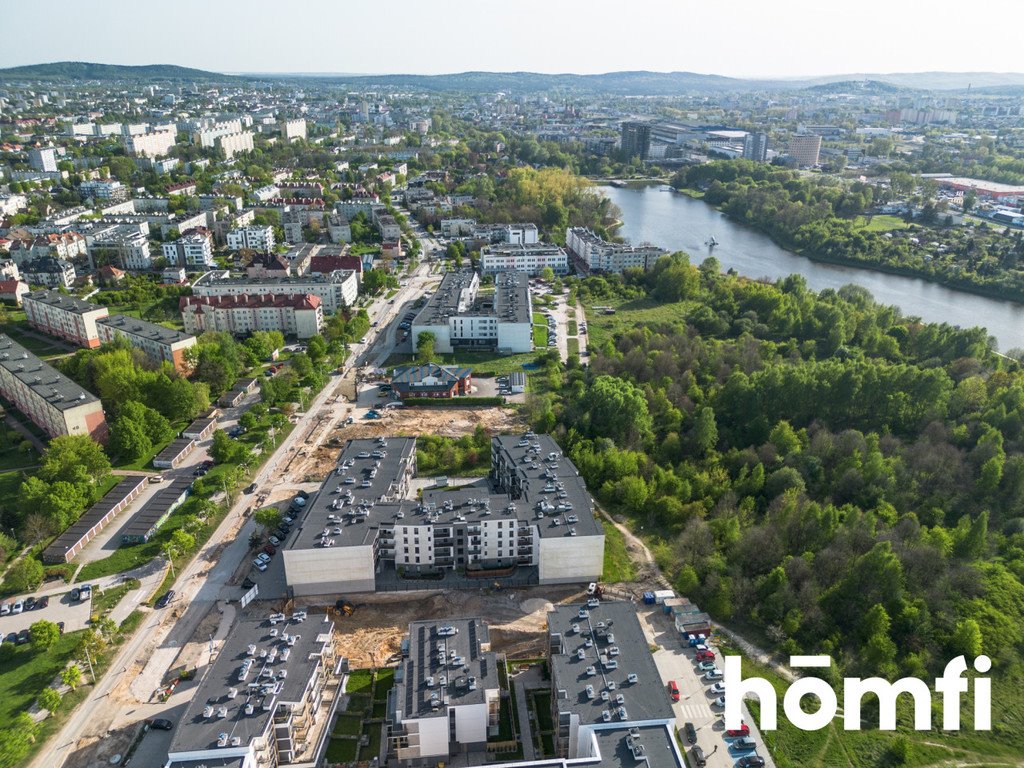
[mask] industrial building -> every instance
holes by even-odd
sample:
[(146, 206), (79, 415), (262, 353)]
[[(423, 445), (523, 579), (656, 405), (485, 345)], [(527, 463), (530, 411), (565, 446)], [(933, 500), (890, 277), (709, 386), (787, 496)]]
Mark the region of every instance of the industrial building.
[(433, 334), (435, 341), (435, 351), (448, 354), (456, 349), (488, 349), (507, 354), (528, 352), (533, 350), (532, 305), (527, 274), (504, 272), (495, 275), (495, 289), (493, 293), (481, 295), (479, 291), (480, 281), (476, 273), (469, 271), (454, 271), (445, 274), (438, 288), (412, 321), (411, 336), (414, 342), (423, 331)]
[(416, 588), (414, 581), (404, 585), (400, 576), (453, 574), (466, 587), (503, 578), (537, 584), (589, 582), (598, 579), (603, 567), (604, 533), (594, 516), (593, 502), (578, 472), (550, 436), (525, 434), (492, 438), (492, 469), (488, 478), (470, 486), (425, 488), (421, 500), (415, 501), (408, 490), (416, 468), (415, 438), (350, 440), (339, 456), (338, 465), (308, 502), (283, 556), (288, 589), (296, 596), (377, 591), (379, 582), (389, 589)]

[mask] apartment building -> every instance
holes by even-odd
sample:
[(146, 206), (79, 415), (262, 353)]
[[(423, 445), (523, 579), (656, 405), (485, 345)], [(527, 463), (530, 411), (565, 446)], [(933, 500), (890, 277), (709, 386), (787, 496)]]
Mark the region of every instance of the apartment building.
[(17, 409), (51, 437), (66, 435), (88, 435), (101, 442), (106, 442), (108, 431), (100, 400), (72, 380), (5, 335), (0, 334), (0, 394)]
[(341, 673), (347, 670), (347, 661), (335, 657), (335, 625), (324, 615), (296, 611), (290, 614), (272, 614), (268, 618), (246, 617), (239, 619), (226, 636), (219, 652), (211, 661), (180, 718), (168, 746), (165, 768), (195, 768), (201, 765), (245, 768), (312, 767), (320, 764), (328, 742), (329, 726), (340, 700)]
[(241, 120), (236, 119), (228, 121), (218, 122), (200, 129), (193, 133), (193, 143), (203, 148), (212, 148), (216, 146), (216, 140), (223, 136), (242, 132), (243, 128)]
[(74, 284), (77, 275), (74, 266), (68, 261), (51, 257), (42, 257), (23, 262), (20, 266), (24, 280), (31, 285), (38, 285), (69, 288)]
[(350, 243), (352, 239), (351, 229), (350, 224), (347, 218), (341, 214), (331, 214), (326, 217), (326, 221), (329, 238), (332, 243), (339, 244)]
[(65, 340), (71, 343), (90, 349), (99, 347), (101, 343), (96, 323), (99, 319), (109, 316), (108, 308), (58, 291), (40, 290), (26, 294), (23, 298), (23, 305), (28, 323), (34, 328), (42, 332)]
[(456, 755), (461, 764), (481, 765), (486, 762), (486, 742), (499, 723), (501, 692), (498, 680), (500, 655), (491, 651), (488, 625), (480, 618), (452, 619), (440, 621), (418, 621), (410, 623), (407, 639), (403, 643), (402, 659), (396, 672), (394, 687), (389, 691), (387, 702), (388, 756), (402, 766), (433, 766), (440, 762), (448, 763)]
[(198, 334), (207, 331), (223, 331), (241, 336), (256, 331), (279, 331), (285, 335), (305, 339), (322, 332), (324, 319), (323, 303), (319, 297), (309, 294), (280, 295), (265, 294), (259, 295), (211, 296), (189, 296), (180, 298), (179, 305), (186, 333)]
[(798, 165), (810, 167), (818, 165), (820, 156), (822, 136), (817, 135), (794, 135), (788, 140), (786, 152)]
[(149, 239), (138, 226), (126, 225), (114, 225), (89, 235), (89, 252), (93, 263), (104, 261), (117, 264), (121, 269), (140, 271), (152, 269), (152, 253)]
[(477, 223), (476, 219), (470, 218), (449, 218), (440, 220), (441, 235), (447, 238), (466, 237), (471, 236), (477, 227)]
[(193, 296), (252, 296), (265, 295), (286, 296), (310, 294), (319, 297), (322, 302), (323, 312), (332, 314), (340, 309), (354, 305), (358, 294), (358, 279), (355, 272), (348, 270), (337, 270), (328, 274), (297, 277), (235, 278), (219, 278), (214, 273), (200, 278), (193, 287)]
[(227, 236), (229, 232), (251, 225), (255, 218), (255, 210), (249, 209), (216, 221), (213, 224), (213, 232), (216, 244), (221, 245), (226, 245), (227, 241)]
[(549, 436), (526, 434), (492, 438), (492, 469), (488, 478), (470, 486), (425, 489), (418, 502), (409, 490), (416, 465), (415, 438), (350, 440), (339, 456), (338, 467), (308, 502), (299, 529), (284, 551), (285, 577), (294, 596), (368, 592), (404, 588), (395, 571), (441, 577), (441, 588), (449, 588), (446, 573), (461, 574), (453, 586), (469, 587), (508, 578), (510, 584), (546, 584), (596, 581), (603, 567), (604, 533), (594, 516), (593, 502), (577, 470)]
[(181, 266), (187, 269), (204, 269), (215, 266), (212, 237), (208, 229), (197, 229), (182, 234), (178, 239), (171, 242), (162, 244), (162, 250), (163, 256), (169, 264)]
[(569, 265), (567, 253), (560, 246), (536, 243), (531, 245), (507, 244), (484, 246), (479, 253), (482, 274), (494, 274), (502, 272), (520, 272), (533, 276), (537, 275), (544, 269), (550, 267), (556, 275), (564, 275), (569, 273)]
[(530, 245), (539, 243), (538, 230), (535, 224), (529, 223), (519, 223), (517, 224), (493, 224), (477, 225), (472, 232), (473, 239), (495, 244)]
[(122, 136), (126, 150), (130, 154), (137, 157), (156, 158), (167, 155), (176, 142), (176, 132), (172, 130), (159, 130), (149, 132)]
[(22, 306), (23, 297), (28, 294), (30, 290), (28, 284), (20, 280), (8, 280), (0, 279), (0, 301), (11, 303), (18, 307)]
[(248, 131), (237, 132), (219, 136), (215, 141), (216, 146), (224, 151), (226, 157), (230, 159), (236, 154), (243, 152), (248, 152), (254, 150), (253, 133)]
[(78, 191), (82, 198), (92, 198), (98, 201), (123, 202), (131, 198), (130, 190), (119, 181), (113, 180), (88, 180), (79, 185)]
[(383, 242), (391, 242), (399, 240), (401, 236), (401, 228), (395, 217), (388, 215), (377, 215), (376, 222)]
[(53, 147), (44, 147), (42, 148), (28, 148), (27, 154), (30, 167), (34, 170), (49, 173), (55, 173), (58, 171), (57, 162), (57, 149)]
[(227, 247), (232, 250), (239, 250), (244, 248), (258, 251), (264, 253), (272, 253), (275, 245), (274, 233), (272, 226), (246, 226), (229, 231), (226, 236)]
[(490, 349), (505, 353), (529, 352), (533, 350), (532, 307), (527, 275), (521, 273), (505, 272), (495, 274), (495, 292), (483, 296), (479, 295), (479, 278), (474, 271), (447, 272), (435, 292), (412, 321), (411, 335), (414, 340), (424, 331), (434, 334), (436, 352), (449, 353), (457, 349)]
[(282, 139), (286, 141), (291, 141), (297, 139), (305, 139), (307, 136), (307, 127), (305, 119), (296, 119), (284, 120), (278, 121), (278, 128), (281, 134)]
[(187, 373), (191, 368), (185, 357), (186, 350), (196, 344), (195, 336), (140, 319), (121, 315), (115, 315), (97, 319), (96, 323), (97, 331), (101, 344), (111, 342), (119, 338), (127, 340), (130, 345), (141, 350), (153, 360), (171, 362), (177, 371)]
[(629, 268), (637, 268), (645, 271), (650, 270), (660, 257), (667, 254), (665, 250), (648, 243), (637, 245), (622, 244), (605, 241), (588, 228), (572, 227), (566, 230), (566, 246), (581, 270), (587, 273), (620, 273)]

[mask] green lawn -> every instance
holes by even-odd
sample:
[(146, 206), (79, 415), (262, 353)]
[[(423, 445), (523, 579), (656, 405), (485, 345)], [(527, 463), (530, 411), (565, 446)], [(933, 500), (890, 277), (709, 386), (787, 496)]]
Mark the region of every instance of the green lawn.
[(568, 355), (579, 355), (580, 350), (580, 346), (579, 339), (574, 337), (567, 338), (567, 351)]
[(615, 315), (607, 315), (594, 311), (590, 305), (585, 308), (591, 347), (602, 347), (605, 341), (615, 336), (632, 330), (639, 326), (665, 324), (683, 321), (692, 307), (688, 302), (660, 303), (646, 298), (617, 303), (615, 300), (592, 302), (602, 306), (611, 306), (616, 309)]
[(578, 324), (576, 320), (572, 319), (567, 321), (567, 335), (571, 337), (578, 335)]
[(336, 720), (335, 727), (331, 734), (337, 736), (346, 735), (355, 736), (359, 734), (361, 730), (362, 719), (360, 715), (339, 714)]
[[(530, 373), (524, 370), (523, 365), (535, 363), (539, 355), (547, 352), (546, 348), (534, 352), (509, 355), (499, 355), (493, 352), (473, 351), (458, 351), (454, 353), (435, 355), (435, 361), (443, 365), (455, 365), (472, 367), (475, 376), (500, 375), (506, 375), (515, 371)], [(400, 354), (392, 354), (385, 362), (383, 367), (387, 368), (409, 364), (412, 359), (412, 355)]]
[(346, 688), (346, 692), (350, 694), (363, 693), (370, 693), (373, 676), (373, 671), (369, 669), (358, 669), (350, 672)]
[(899, 217), (888, 215), (875, 215), (870, 217), (858, 216), (854, 221), (854, 225), (869, 232), (884, 232), (908, 229), (911, 225)]
[(544, 690), (533, 691), (533, 697), (535, 712), (539, 729), (542, 733), (553, 730), (553, 722), (551, 710), (551, 696), (550, 691)]
[(548, 339), (548, 327), (546, 318), (541, 312), (533, 312), (533, 328), (534, 344), (535, 348), (542, 349), (546, 348)]
[(358, 746), (358, 742), (353, 739), (336, 739), (332, 738), (329, 742), (326, 751), (326, 757), (328, 762), (333, 763), (348, 763), (355, 760)]
[(383, 723), (371, 723), (366, 726), (366, 731), (369, 736), (369, 745), (362, 750), (362, 756), (364, 760), (370, 760), (380, 754)]
[(135, 578), (106, 590), (94, 590), (92, 598), (91, 610), (92, 614), (101, 616), (115, 607), (128, 592), (141, 587), (141, 582)]
[(385, 668), (377, 671), (374, 692), (374, 698), (375, 702), (386, 702), (388, 693), (394, 685), (395, 671), (393, 668)]
[(635, 576), (635, 570), (627, 550), (624, 535), (614, 526), (603, 520), (601, 522), (604, 529), (605, 537), (604, 566), (602, 576), (602, 581), (609, 583), (623, 582), (632, 580)]

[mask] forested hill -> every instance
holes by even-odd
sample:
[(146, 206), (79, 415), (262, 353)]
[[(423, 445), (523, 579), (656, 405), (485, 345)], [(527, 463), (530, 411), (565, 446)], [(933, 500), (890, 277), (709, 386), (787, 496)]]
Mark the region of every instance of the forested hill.
[(0, 80), (30, 79), (77, 80), (175, 80), (198, 81), (231, 80), (235, 77), (212, 72), (173, 65), (155, 65), (135, 66), (117, 65), (83, 62), (55, 62), (0, 69)]
[(847, 675), (929, 676), (953, 656), (987, 654), (995, 659), (1004, 682), (1019, 672), (1024, 633), (1024, 378), (1020, 365), (991, 354), (984, 329), (961, 329), (904, 318), (896, 308), (879, 306), (858, 286), (812, 293), (799, 275), (773, 285), (721, 274), (713, 258), (697, 269), (681, 255), (663, 258), (651, 273), (584, 279), (576, 289), (585, 307), (617, 306), (615, 315), (587, 313), (593, 352), (587, 369), (571, 366), (557, 396), (538, 396), (528, 406), (535, 429), (555, 432), (602, 504), (631, 518), (650, 540), (659, 563), (679, 590), (724, 622), (740, 622), (785, 653), (829, 653)]

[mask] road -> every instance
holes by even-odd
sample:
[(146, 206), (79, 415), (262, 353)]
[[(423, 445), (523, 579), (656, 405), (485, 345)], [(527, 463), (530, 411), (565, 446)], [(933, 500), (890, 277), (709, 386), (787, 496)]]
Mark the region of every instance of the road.
[[(104, 701), (114, 689), (126, 682), (133, 683), (132, 690), (154, 691), (183, 644), (190, 639), (201, 621), (224, 596), (223, 592), (242, 561), (249, 556), (248, 535), (244, 526), (246, 512), (255, 499), (250, 495), (241, 495), (203, 548), (178, 576), (175, 585), (177, 596), (170, 608), (150, 613), (133, 636), (119, 650), (108, 671), (64, 725), (29, 765), (33, 768), (57, 768), (67, 763), (83, 735), (100, 734), (125, 725), (114, 722), (123, 708), (115, 701)], [(392, 303), (382, 296), (367, 308), (374, 325), (362, 344), (356, 345), (345, 369), (382, 365), (391, 352), (393, 336), (383, 337), (406, 303), (413, 301), (431, 280), (428, 263), (421, 263), (416, 273), (405, 281)], [(259, 471), (253, 481), (262, 489), (272, 480), (275, 486), (285, 479), (285, 468), (298, 450), (310, 447), (308, 440), (322, 412), (336, 404), (343, 383), (335, 376), (316, 397), (299, 419), (293, 430)], [(135, 720), (154, 715), (143, 707), (130, 708)], [(197, 451), (197, 457), (175, 472), (188, 472), (206, 453)], [(327, 436), (329, 430), (320, 430), (320, 440)], [(138, 665), (144, 661), (143, 669), (139, 672)]]

